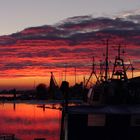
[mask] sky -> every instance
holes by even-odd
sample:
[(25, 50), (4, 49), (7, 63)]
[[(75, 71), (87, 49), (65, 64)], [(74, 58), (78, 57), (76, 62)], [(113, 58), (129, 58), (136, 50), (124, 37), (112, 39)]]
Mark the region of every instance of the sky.
[[(57, 79), (59, 85), (65, 77), (65, 71), (68, 63), (67, 74), (67, 78), (71, 83), (75, 83), (75, 67), (77, 67), (76, 71), (77, 77), (76, 82), (83, 80), (83, 76), (89, 76), (91, 68), (92, 56), (95, 55), (99, 62), (106, 46), (101, 43), (101, 38), (106, 38), (106, 33), (102, 29), (114, 29), (111, 36), (113, 40), (122, 40), (128, 42), (128, 48), (127, 50), (131, 59), (136, 65), (136, 71), (134, 75), (136, 76), (140, 75), (139, 69), (140, 63), (139, 57), (140, 51), (139, 47), (140, 45), (140, 33), (136, 30), (140, 30), (140, 20), (139, 16), (133, 17), (138, 23), (130, 22), (126, 23), (125, 20), (119, 21), (114, 18), (110, 19), (93, 19), (93, 17), (114, 17), (118, 16), (122, 17), (130, 12), (135, 14), (140, 13), (140, 4), (139, 0), (0, 0), (0, 35), (8, 35), (14, 33), (18, 33), (12, 36), (0, 36), (0, 89), (8, 89), (15, 88), (22, 89), (33, 88), (40, 83), (46, 83), (48, 87), (50, 76), (50, 72), (53, 71)], [(73, 19), (78, 21), (78, 25), (72, 23)], [(110, 56), (114, 57), (114, 50)], [(42, 26), (43, 25), (56, 25), (54, 26)], [(64, 19), (68, 23), (63, 24)], [(122, 29), (124, 32), (118, 31), (118, 29)], [(68, 18), (79, 16), (79, 18)], [(41, 26), (36, 28), (28, 28), (31, 27), (36, 27)], [(129, 32), (133, 29), (133, 33)], [(97, 31), (101, 31), (99, 35)], [(130, 18), (129, 20), (134, 20)], [(93, 16), (86, 16), (91, 15)]]
[(23, 30), (25, 28), (32, 26), (38, 26), (48, 24), (54, 24), (66, 18), (76, 16), (84, 15), (103, 16), (110, 16), (118, 14), (127, 11), (132, 11), (138, 9), (140, 6), (140, 1), (138, 0), (0, 0), (0, 20), (1, 18), (0, 27), (0, 35), (4, 35), (13, 33), (19, 31)]

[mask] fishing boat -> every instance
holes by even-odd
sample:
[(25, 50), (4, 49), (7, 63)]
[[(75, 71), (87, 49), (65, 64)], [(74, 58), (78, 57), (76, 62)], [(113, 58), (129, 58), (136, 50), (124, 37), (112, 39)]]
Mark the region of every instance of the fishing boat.
[[(101, 73), (105, 73), (105, 75), (101, 74), (97, 77), (96, 73), (93, 67), (93, 71), (92, 73), (96, 75), (97, 79), (97, 81), (95, 85), (91, 87), (87, 96), (87, 100), (89, 103), (90, 104), (140, 104), (140, 86), (139, 88), (140, 82), (140, 77), (133, 77), (133, 72), (134, 68), (130, 62), (130, 64), (126, 66), (124, 60), (121, 56), (121, 46), (119, 43), (118, 48), (118, 54), (115, 58), (114, 64), (113, 65), (113, 69), (110, 77), (109, 72), (109, 71), (108, 52), (108, 45), (107, 45), (105, 62), (104, 63), (105, 65), (104, 72), (99, 72)], [(132, 74), (132, 78), (128, 78), (127, 71), (130, 66), (131, 66)], [(90, 76), (86, 84), (86, 86), (88, 82), (90, 78)]]
[(78, 106), (68, 107), (62, 111), (62, 124), (61, 131), (60, 140), (88, 140), (92, 139), (97, 140), (101, 140), (105, 139), (110, 140), (140, 140), (140, 77), (131, 78), (129, 79), (127, 75), (127, 70), (129, 66), (125, 66), (124, 60), (121, 56), (120, 49), (121, 51), (121, 45), (118, 45), (118, 53), (115, 59), (111, 76), (110, 78), (108, 74), (109, 72), (108, 48), (108, 41), (107, 44), (106, 49), (105, 68), (104, 75), (98, 76), (95, 71), (95, 66), (93, 62), (93, 69), (89, 79), (90, 79), (93, 73), (97, 79), (96, 84), (91, 87), (87, 95), (87, 100), (86, 104)]

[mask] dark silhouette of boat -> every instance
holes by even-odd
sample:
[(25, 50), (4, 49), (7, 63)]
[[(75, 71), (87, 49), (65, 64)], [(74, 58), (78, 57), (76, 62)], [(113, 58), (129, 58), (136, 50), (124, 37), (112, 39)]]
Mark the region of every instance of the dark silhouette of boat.
[[(94, 73), (97, 80), (96, 84), (90, 89), (88, 93), (85, 97), (86, 104), (80, 106), (64, 107), (62, 114), (62, 119), (60, 140), (90, 140), (92, 139), (97, 140), (101, 140), (105, 139), (110, 140), (140, 140), (140, 77), (130, 78), (130, 80), (127, 76), (127, 70), (129, 66), (126, 67), (124, 61), (121, 56), (120, 50), (122, 46), (118, 45), (118, 54), (115, 58), (115, 60), (111, 77), (108, 76), (109, 71), (108, 50), (108, 43), (107, 41), (105, 64), (104, 77), (102, 72), (98, 77), (95, 71), (95, 66), (93, 62), (93, 69), (89, 79)], [(132, 66), (132, 72), (134, 69)]]
[[(124, 60), (121, 56), (121, 45), (118, 45), (118, 54), (115, 58), (114, 64), (113, 65), (113, 69), (110, 77), (109, 75), (108, 48), (108, 44), (107, 42), (106, 56), (104, 64), (105, 64), (104, 72), (101, 72), (104, 70), (100, 70), (100, 75), (98, 77), (94, 69), (94, 63), (93, 66), (92, 74), (95, 74), (97, 81), (95, 85), (91, 87), (87, 96), (87, 101), (91, 104), (140, 104), (140, 86), (139, 88), (140, 82), (140, 77), (137, 77), (133, 78), (133, 72), (134, 68), (131, 63), (129, 65), (125, 66), (125, 64)], [(127, 73), (127, 71), (130, 66), (131, 66), (132, 74), (132, 78), (128, 78)], [(90, 76), (86, 84), (87, 85), (90, 78)], [(102, 74), (104, 73), (105, 75)]]

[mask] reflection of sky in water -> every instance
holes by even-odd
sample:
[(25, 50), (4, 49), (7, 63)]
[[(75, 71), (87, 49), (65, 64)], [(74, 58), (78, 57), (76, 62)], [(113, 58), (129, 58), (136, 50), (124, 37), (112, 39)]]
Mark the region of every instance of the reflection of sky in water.
[(61, 112), (57, 110), (47, 109), (46, 108), (44, 112), (42, 108), (38, 108), (37, 105), (25, 104), (16, 104), (15, 109), (14, 111), (14, 105), (11, 103), (8, 104), (0, 104), (0, 113), (1, 111), (0, 120), (0, 133), (13, 133), (17, 136), (16, 137), (23, 139), (21, 140), (32, 140), (37, 137), (43, 137), (47, 139), (48, 140), (57, 140), (59, 139), (60, 129), (60, 122)]

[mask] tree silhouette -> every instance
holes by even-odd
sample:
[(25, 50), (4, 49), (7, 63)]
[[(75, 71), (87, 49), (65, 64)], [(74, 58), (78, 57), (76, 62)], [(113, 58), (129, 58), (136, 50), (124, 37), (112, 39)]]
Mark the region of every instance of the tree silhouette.
[(37, 85), (36, 88), (36, 92), (37, 90), (36, 94), (36, 98), (39, 99), (47, 99), (48, 95), (47, 92), (47, 88), (45, 84), (43, 83), (41, 83)]

